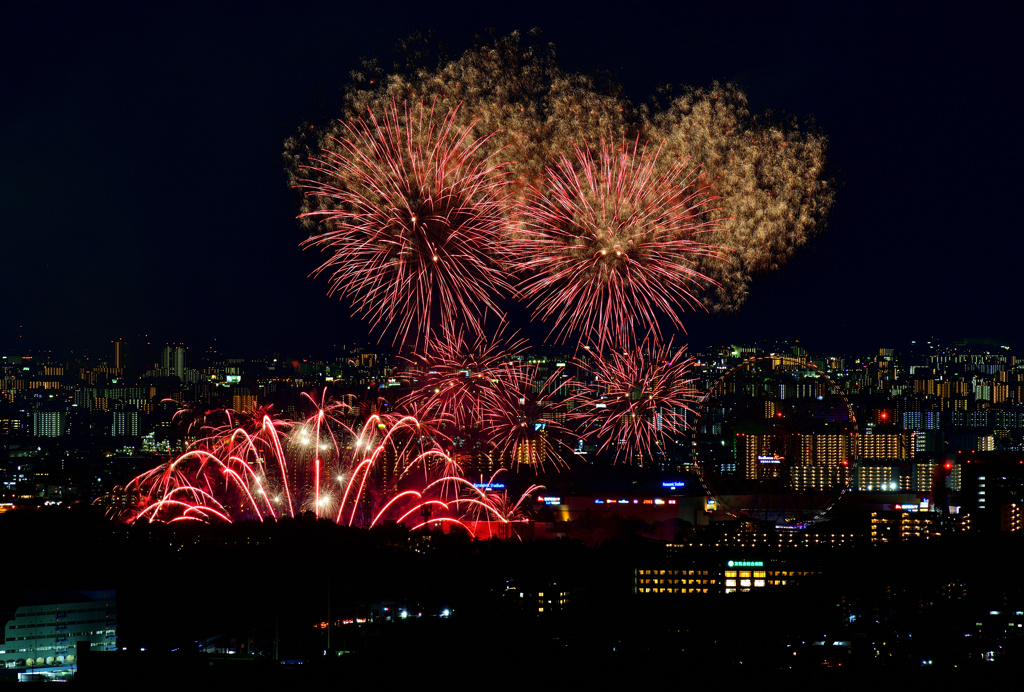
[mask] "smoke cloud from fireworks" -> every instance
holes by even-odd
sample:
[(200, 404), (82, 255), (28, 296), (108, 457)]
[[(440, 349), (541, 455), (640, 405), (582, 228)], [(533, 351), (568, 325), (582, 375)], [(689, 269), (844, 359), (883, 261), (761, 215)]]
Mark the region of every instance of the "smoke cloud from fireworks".
[(636, 107), (624, 97), (622, 88), (604, 76), (567, 73), (558, 66), (553, 45), (540, 42), (536, 30), (528, 35), (491, 36), (453, 60), (437, 53), (428, 39), (416, 36), (403, 44), (405, 62), (389, 71), (368, 60), (356, 73), (346, 93), (345, 113), (339, 123), (308, 129), (286, 143), (287, 168), (294, 184), (301, 176), (301, 165), (346, 128), (346, 124), (368, 112), (381, 113), (394, 103), (435, 103), (438, 112), (454, 112), (457, 126), (472, 129), (472, 138), (480, 143), (476, 154), (484, 159), (498, 152), (512, 178), (510, 195), (521, 202), (531, 187), (541, 187), (546, 169), (562, 156), (572, 156), (577, 147), (597, 149), (602, 139), (650, 142), (650, 146), (664, 148), (660, 163), (667, 168), (684, 159), (702, 172), (701, 184), (716, 201), (718, 230), (701, 241), (727, 249), (728, 262), (709, 254), (697, 259), (694, 270), (710, 279), (699, 299), (712, 309), (736, 309), (743, 304), (755, 275), (777, 270), (803, 245), (822, 229), (833, 199), (834, 185), (826, 170), (827, 140), (813, 129), (802, 130), (794, 119), (751, 113), (747, 97), (736, 84), (714, 84), (707, 88), (685, 88), (659, 105)]

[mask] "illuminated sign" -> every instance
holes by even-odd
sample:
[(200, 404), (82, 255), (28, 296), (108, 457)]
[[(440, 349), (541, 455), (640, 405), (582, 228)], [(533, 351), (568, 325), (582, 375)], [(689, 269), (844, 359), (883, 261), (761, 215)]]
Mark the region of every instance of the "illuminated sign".
[(764, 565), (763, 561), (751, 561), (753, 560), (735, 561), (731, 560), (726, 564), (730, 567), (763, 567)]
[[(594, 504), (607, 504), (611, 505), (618, 504), (623, 504), (627, 505), (631, 504), (638, 505), (642, 504), (647, 505), (665, 505), (666, 500), (656, 498), (654, 499), (647, 499), (641, 500), (636, 498), (626, 499), (613, 499), (609, 498), (603, 499), (594, 498)], [(669, 499), (666, 504), (676, 505), (676, 500)]]
[(763, 455), (758, 455), (758, 462), (761, 464), (780, 464), (784, 458), (776, 454), (771, 456)]
[(681, 488), (685, 486), (685, 481), (662, 481), (662, 487), (666, 488), (673, 489)]
[(561, 504), (561, 498), (554, 496), (543, 496), (538, 498), (541, 501), (548, 505), (557, 505)]
[(241, 375), (227, 375), (225, 380), (229, 383), (241, 383)]
[(505, 488), (505, 485), (502, 483), (473, 483), (474, 487), (484, 490), (500, 490)]
[(705, 511), (710, 512), (715, 511), (717, 506), (716, 503), (716, 498), (710, 497), (705, 499)]

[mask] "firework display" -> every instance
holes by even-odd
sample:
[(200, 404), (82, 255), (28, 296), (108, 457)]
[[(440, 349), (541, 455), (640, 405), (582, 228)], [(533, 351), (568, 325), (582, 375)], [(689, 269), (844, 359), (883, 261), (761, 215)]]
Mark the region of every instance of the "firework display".
[(394, 103), (433, 103), (438, 113), (453, 112), (457, 126), (471, 131), (481, 161), (499, 154), (512, 178), (510, 197), (522, 200), (530, 188), (542, 186), (546, 170), (563, 155), (571, 158), (577, 146), (597, 150), (602, 138), (636, 140), (663, 147), (659, 167), (670, 168), (683, 158), (700, 167), (701, 185), (715, 198), (720, 231), (701, 239), (704, 243), (726, 247), (729, 262), (710, 254), (694, 258), (696, 272), (713, 280), (699, 299), (713, 309), (737, 309), (745, 300), (753, 276), (782, 267), (792, 254), (823, 228), (834, 194), (834, 184), (826, 168), (827, 141), (813, 126), (801, 128), (795, 119), (751, 112), (745, 93), (734, 84), (713, 84), (708, 88), (683, 88), (674, 96), (661, 94), (661, 105), (636, 108), (623, 94), (622, 87), (604, 76), (566, 73), (558, 66), (553, 45), (541, 42), (535, 31), (524, 37), (517, 32), (505, 37), (493, 36), (450, 61), (422, 39), (403, 44), (407, 60), (389, 72), (373, 61), (366, 62), (346, 91), (345, 113), (340, 121), (321, 126), (307, 126), (285, 143), (286, 168), (293, 186), (306, 176), (303, 168), (322, 149), (348, 136), (348, 125), (369, 113), (383, 113)]
[(375, 328), (394, 330), (397, 343), (428, 343), (432, 329), (452, 331), (457, 324), (482, 334), (481, 322), (488, 311), (500, 315), (493, 295), (510, 290), (507, 280), (494, 259), (501, 255), (506, 183), (498, 165), (476, 155), (481, 143), (455, 123), (456, 110), (441, 114), (423, 103), (415, 106), (391, 104), (379, 117), (373, 113), (345, 124), (343, 133), (331, 140), (304, 168), (305, 177), (298, 182), (308, 200), (300, 217), (315, 224), (314, 233), (304, 244), (328, 251), (332, 255), (316, 271), (330, 273), (330, 292), (353, 298), (357, 314), (366, 315)]
[(430, 342), (425, 349), (406, 358), (407, 364), (404, 375), (413, 391), (399, 402), (399, 406), (417, 412), (441, 425), (447, 423), (460, 430), (480, 429), (486, 410), (497, 394), (507, 370), (505, 366), (509, 360), (521, 354), (526, 348), (526, 340), (521, 338), (504, 339), (500, 328), (493, 339), (478, 337), (471, 341), (462, 333), (447, 334)]
[(653, 113), (647, 132), (654, 141), (663, 141), (667, 159), (687, 156), (702, 164), (702, 181), (719, 201), (721, 226), (704, 241), (730, 249), (731, 262), (725, 263), (698, 257), (697, 268), (715, 280), (715, 286), (701, 297), (712, 309), (735, 309), (744, 302), (752, 276), (780, 269), (799, 247), (822, 229), (834, 195), (833, 182), (825, 175), (827, 141), (813, 130), (803, 133), (794, 119), (750, 114), (747, 97), (736, 85), (715, 83), (708, 89), (687, 89), (664, 109)]
[(568, 442), (571, 433), (565, 423), (565, 397), (572, 382), (559, 367), (545, 378), (538, 363), (517, 360), (506, 362), (500, 370), (494, 387), (487, 400), (482, 429), (486, 438), (504, 457), (513, 468), (556, 469), (567, 465), (567, 456), (573, 451)]
[(670, 441), (681, 438), (687, 430), (687, 415), (692, 416), (700, 398), (690, 374), (694, 359), (686, 357), (686, 346), (674, 350), (671, 343), (662, 344), (654, 340), (648, 340), (637, 347), (626, 350), (614, 350), (579, 362), (579, 367), (590, 375), (586, 382), (576, 382), (576, 390), (571, 399), (572, 417), (585, 430), (596, 436), (601, 442), (600, 451), (614, 447), (616, 461), (635, 462), (642, 464), (644, 460), (665, 455), (665, 447)]
[(699, 241), (700, 235), (715, 228), (704, 189), (696, 185), (697, 171), (689, 170), (685, 159), (658, 171), (658, 152), (639, 148), (638, 144), (614, 146), (602, 141), (598, 154), (577, 146), (573, 160), (563, 155), (549, 171), (543, 189), (534, 189), (524, 208), (525, 223), (511, 244), (516, 271), (526, 276), (519, 291), (536, 306), (540, 318), (552, 318), (557, 340), (563, 341), (575, 333), (600, 346), (619, 347), (635, 341), (636, 333), (659, 332), (659, 316), (667, 316), (676, 327), (683, 327), (681, 312), (687, 307), (700, 303), (693, 294), (710, 281), (694, 269), (697, 256), (722, 257), (718, 249)]
[[(523, 517), (535, 484), (519, 500), (492, 491), (482, 478), (495, 469), (538, 473), (565, 468), (588, 440), (613, 461), (639, 464), (666, 456), (669, 445), (683, 436), (698, 398), (684, 347), (674, 348), (665, 331), (685, 331), (684, 314), (695, 308), (735, 309), (742, 303), (754, 274), (777, 269), (822, 226), (832, 200), (832, 181), (825, 175), (825, 139), (787, 120), (750, 114), (745, 94), (732, 84), (685, 90), (659, 107), (634, 108), (610, 79), (563, 72), (551, 47), (514, 34), (484, 41), (458, 58), (425, 65), (425, 45), (406, 44), (409, 60), (390, 74), (368, 61), (347, 90), (342, 118), (323, 126), (307, 125), (285, 143), (286, 172), (301, 196), (299, 219), (310, 234), (302, 245), (328, 254), (314, 274), (328, 276), (329, 292), (351, 301), (355, 312), (406, 354), (404, 372), (388, 374), (362, 396), (383, 397), (384, 386), (406, 385), (393, 410), (386, 400), (361, 419), (347, 406), (305, 396), (312, 415), (292, 421), (259, 409), (247, 413), (183, 411), (178, 417), (198, 439), (184, 453), (133, 479), (122, 493), (139, 501), (113, 510), (126, 522), (197, 522), (266, 521), (304, 514), (366, 529), (387, 522), (418, 528), (449, 524), (479, 535), (481, 524), (505, 524)], [(506, 321), (525, 308), (556, 343), (585, 346), (568, 369), (526, 357), (527, 339), (505, 336)], [(698, 445), (707, 483), (741, 480), (750, 484), (776, 467), (751, 463), (742, 479), (723, 451)], [(839, 486), (816, 480), (817, 467), (803, 473), (827, 495)], [(706, 429), (720, 410), (705, 401), (701, 423)], [(466, 462), (482, 473), (480, 485), (467, 481)]]
[(350, 426), (347, 407), (321, 400), (310, 417), (297, 421), (279, 419), (260, 409), (245, 415), (223, 412), (223, 424), (206, 426), (205, 435), (181, 455), (133, 479), (123, 490), (139, 495), (139, 503), (119, 516), (124, 521), (228, 523), (239, 519), (272, 520), (308, 513), (346, 525), (369, 528), (387, 521), (414, 528), (443, 523), (457, 524), (470, 531), (460, 519), (471, 516), (473, 523), (510, 521), (502, 512), (508, 498), (493, 498), (464, 478), (457, 463), (436, 444), (436, 433), (412, 416), (373, 414), (359, 427)]

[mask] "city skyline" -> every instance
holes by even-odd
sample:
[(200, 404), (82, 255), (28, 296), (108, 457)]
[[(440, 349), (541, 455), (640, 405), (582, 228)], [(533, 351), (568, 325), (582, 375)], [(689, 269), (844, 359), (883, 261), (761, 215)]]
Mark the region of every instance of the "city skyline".
[[(1017, 82), (1015, 25), (985, 8), (664, 3), (637, 5), (334, 3), (312, 0), (280, 6), (22, 5), (7, 12), (0, 32), (2, 265), (0, 275), (0, 523), (18, 554), (3, 571), (0, 680), (70, 678), (85, 685), (163, 675), (168, 681), (382, 682), (394, 661), (428, 671), (427, 662), (552, 660), (540, 675), (566, 683), (786, 679), (974, 682), (1018, 669), (1024, 599), (1015, 561), (1024, 533), (1024, 343), (1014, 262), (1024, 243), (1012, 225), (1019, 146), (1006, 93)], [(698, 301), (732, 301), (750, 291), (737, 312), (705, 314)]]

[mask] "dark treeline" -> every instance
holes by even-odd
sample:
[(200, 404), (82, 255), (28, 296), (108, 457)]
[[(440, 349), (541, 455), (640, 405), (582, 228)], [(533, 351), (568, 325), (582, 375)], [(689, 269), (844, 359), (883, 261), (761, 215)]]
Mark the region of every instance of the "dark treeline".
[[(661, 543), (637, 538), (611, 541), (593, 548), (576, 541), (474, 541), (461, 534), (413, 533), (395, 525), (365, 532), (306, 517), (286, 521), (215, 526), (121, 525), (110, 523), (94, 507), (0, 514), (0, 529), (7, 540), (1, 607), (7, 619), (30, 591), (33, 598), (79, 589), (117, 589), (119, 646), (127, 648), (141, 674), (157, 665), (169, 675), (211, 674), (209, 660), (232, 660), (231, 673), (332, 679), (341, 675), (369, 679), (405, 668), (478, 665), (497, 675), (543, 675), (552, 680), (678, 679), (709, 681), (719, 674), (908, 675), (921, 675), (921, 657), (943, 661), (946, 673), (991, 672), (1021, 658), (1004, 649), (1020, 645), (1021, 637), (992, 644), (1004, 648), (998, 664), (972, 663), (968, 654), (984, 644), (964, 640), (963, 631), (994, 610), (1024, 610), (1024, 592), (1013, 563), (1022, 541), (1004, 535), (985, 541), (956, 537), (913, 544), (824, 551), (809, 558), (822, 570), (819, 578), (768, 593), (666, 597), (633, 594), (633, 572), (638, 568), (671, 564)], [(122, 659), (115, 672), (81, 662), (82, 677), (135, 669)], [(708, 562), (733, 557), (695, 549), (682, 559)], [(537, 612), (540, 594), (559, 595), (545, 613)], [(558, 661), (557, 671), (543, 673), (538, 661)], [(288, 669), (272, 662), (304, 659), (307, 663)]]

